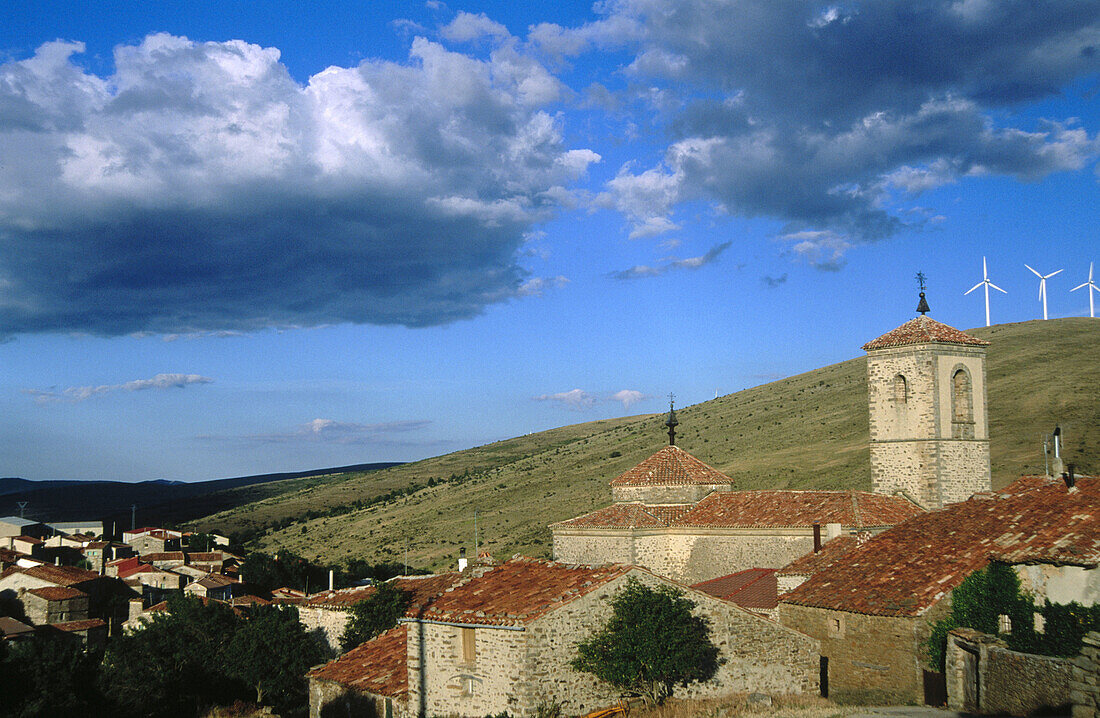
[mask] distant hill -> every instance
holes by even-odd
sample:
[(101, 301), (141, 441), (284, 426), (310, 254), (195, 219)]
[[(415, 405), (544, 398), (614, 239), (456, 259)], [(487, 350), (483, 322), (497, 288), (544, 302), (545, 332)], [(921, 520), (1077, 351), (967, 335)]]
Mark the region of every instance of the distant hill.
[(27, 502), (25, 518), (46, 522), (87, 519), (91, 520), (118, 521), (120, 526), (130, 527), (131, 505), (137, 504), (139, 521), (144, 525), (182, 522), (223, 510), (334, 480), (349, 472), (363, 473), (396, 466), (396, 461), (287, 473), (280, 473), (194, 482), (181, 482), (162, 479), (133, 483), (106, 481), (69, 481), (65, 480), (31, 481), (20, 478), (0, 478), (0, 516), (19, 514), (18, 502)]
[[(206, 517), (193, 526), (224, 531), (258, 531), (257, 545), (269, 550), (286, 548), (307, 556), (336, 562), (353, 557), (374, 561), (401, 560), (406, 549), (413, 565), (437, 567), (452, 564), (460, 545), (472, 548), (476, 510), (480, 545), (498, 555), (549, 555), (549, 524), (611, 503), (608, 481), (662, 447), (667, 440), (662, 415), (646, 415), (585, 423), (516, 438), (367, 474), (353, 473)], [(866, 358), (860, 357), (679, 410), (678, 445), (731, 476), (737, 489), (780, 488), (870, 488)], [(968, 331), (991, 341), (987, 367), (993, 482), (998, 488), (1024, 473), (1042, 473), (1041, 435), (1060, 423), (1066, 438), (1066, 456), (1083, 473), (1100, 473), (1100, 361), (1100, 321), (1074, 318), (1003, 325)]]

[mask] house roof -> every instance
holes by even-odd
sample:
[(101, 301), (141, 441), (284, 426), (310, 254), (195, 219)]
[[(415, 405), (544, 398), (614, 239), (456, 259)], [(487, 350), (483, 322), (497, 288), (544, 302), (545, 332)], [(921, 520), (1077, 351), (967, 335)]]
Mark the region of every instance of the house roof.
[(220, 551), (215, 551), (213, 552), (190, 552), (186, 554), (188, 559), (193, 562), (221, 562), (225, 560), (225, 555)]
[(1061, 480), (1032, 476), (1022, 478), (1000, 491), (979, 494), (939, 511), (921, 514), (870, 539), (845, 554), (782, 597), (781, 602), (875, 615), (918, 616), (942, 599), (972, 573), (994, 560), (1016, 563), (1036, 562), (1094, 567), (1100, 564), (1100, 478), (1078, 477), (1075, 488), (1069, 490)]
[(719, 471), (697, 459), (675, 445), (665, 447), (640, 463), (611, 481), (611, 487), (634, 486), (662, 486), (732, 484), (732, 479)]
[(310, 671), (307, 675), (311, 678), (330, 681), (364, 692), (387, 697), (404, 697), (408, 691), (407, 644), (407, 624), (401, 624), (364, 643), (321, 667)]
[(60, 586), (50, 586), (40, 588), (30, 589), (26, 592), (48, 601), (60, 601), (88, 595), (83, 592), (70, 587)]
[(433, 598), (421, 610), (409, 609), (408, 617), (454, 623), (511, 626), (526, 624), (632, 570), (633, 566), (614, 564), (599, 566), (583, 566), (517, 556), (492, 568), (470, 570), (470, 575)]
[(923, 512), (920, 508), (905, 498), (858, 491), (818, 491), (762, 490), (755, 491), (715, 492), (702, 499), (694, 508), (670, 523), (674, 527), (712, 527), (735, 528), (780, 527), (808, 527), (817, 522), (822, 524), (837, 523), (850, 527), (869, 527), (892, 526)]
[[(397, 577), (388, 582), (412, 595), (410, 607), (420, 607), (429, 599), (461, 579), (462, 574), (455, 572), (420, 576)], [(377, 586), (368, 586), (328, 591), (308, 597), (304, 605), (311, 607), (347, 609), (359, 602), (368, 598), (377, 590)]]
[(777, 588), (776, 569), (760, 568), (751, 568), (736, 573), (695, 584), (692, 588), (722, 599), (730, 601), (750, 610), (773, 609), (777, 606)]
[(911, 320), (891, 331), (863, 345), (863, 350), (870, 351), (878, 349), (924, 343), (944, 343), (977, 346), (988, 346), (990, 342), (979, 339), (947, 325), (923, 315)]
[(810, 576), (822, 570), (841, 556), (860, 545), (860, 540), (850, 535), (842, 535), (826, 541), (818, 552), (811, 551), (778, 570), (777, 576)]
[(39, 525), (39, 522), (15, 516), (5, 516), (0, 518), (0, 523), (16, 526), (22, 528)]
[(178, 561), (185, 564), (188, 555), (181, 551), (176, 551), (174, 552), (160, 552), (144, 554), (141, 558), (145, 561), (149, 562), (156, 561)]
[(0, 616), (0, 637), (5, 638), (11, 638), (31, 634), (35, 631), (34, 627), (23, 623), (13, 618), (5, 616)]
[(24, 543), (28, 543), (34, 545), (39, 545), (45, 543), (44, 540), (33, 537), (25, 536), (21, 535), (12, 538), (11, 541), (19, 541)]
[(194, 582), (193, 583), (208, 589), (222, 587), (237, 584), (237, 581), (229, 577), (218, 574), (210, 574)]
[(106, 627), (106, 622), (102, 619), (96, 618), (48, 624), (52, 628), (67, 632), (78, 632), (100, 627)]
[(552, 527), (575, 528), (644, 528), (667, 527), (671, 521), (681, 516), (692, 508), (694, 504), (660, 505), (649, 505), (636, 502), (632, 503), (617, 503), (582, 516), (553, 524)]
[(91, 571), (69, 566), (56, 566), (46, 564), (27, 568), (9, 567), (1, 575), (10, 575), (10, 572), (17, 571), (29, 576), (52, 583), (59, 586), (73, 586), (89, 581), (99, 579), (99, 575)]

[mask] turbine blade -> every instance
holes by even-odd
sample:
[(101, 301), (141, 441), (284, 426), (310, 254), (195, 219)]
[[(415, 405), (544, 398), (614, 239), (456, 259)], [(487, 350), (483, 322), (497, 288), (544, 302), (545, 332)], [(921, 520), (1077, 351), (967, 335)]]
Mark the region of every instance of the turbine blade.
[(997, 290), (1007, 294), (1006, 290), (1004, 290), (991, 282), (988, 282), (989, 286)]
[(987, 271), (986, 258), (987, 257), (983, 256), (983, 279), (988, 279)]
[(1072, 288), (1070, 291), (1075, 291), (1081, 288), (1088, 286), (1090, 286), (1091, 282), (1087, 282), (1081, 284), (1076, 287)]
[(1036, 270), (1025, 263), (1025, 267), (1028, 269), (1037, 276), (1041, 277), (1042, 279), (1042, 275), (1037, 271)]
[(985, 284), (984, 280), (983, 282), (980, 282), (970, 289), (965, 292), (964, 291), (964, 296), (967, 295)]
[(1060, 269), (1044, 276), (1046, 277), (1043, 278), (1049, 278), (1063, 271), (1063, 269)]

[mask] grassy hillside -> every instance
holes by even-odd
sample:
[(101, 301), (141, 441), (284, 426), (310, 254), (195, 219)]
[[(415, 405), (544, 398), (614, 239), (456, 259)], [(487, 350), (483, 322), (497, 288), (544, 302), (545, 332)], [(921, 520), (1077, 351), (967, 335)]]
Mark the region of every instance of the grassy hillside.
[[(203, 529), (231, 530), (270, 528), (259, 535), (257, 545), (270, 551), (280, 547), (330, 562), (358, 556), (370, 560), (401, 560), (407, 547), (410, 564), (437, 567), (452, 564), (459, 546), (473, 547), (475, 509), (481, 546), (499, 555), (549, 555), (549, 524), (610, 503), (609, 480), (660, 448), (666, 441), (662, 414), (578, 424), (364, 475), (352, 474), (208, 517), (196, 524)], [(866, 361), (861, 357), (682, 409), (677, 444), (732, 477), (737, 488), (869, 488)], [(1080, 472), (1100, 473), (1100, 367), (1094, 355), (1100, 344), (1100, 320), (1062, 319), (974, 329), (971, 333), (991, 340), (987, 369), (994, 487), (1003, 486), (1021, 474), (1042, 471), (1041, 435), (1061, 423), (1067, 444), (1067, 458), (1078, 463)]]

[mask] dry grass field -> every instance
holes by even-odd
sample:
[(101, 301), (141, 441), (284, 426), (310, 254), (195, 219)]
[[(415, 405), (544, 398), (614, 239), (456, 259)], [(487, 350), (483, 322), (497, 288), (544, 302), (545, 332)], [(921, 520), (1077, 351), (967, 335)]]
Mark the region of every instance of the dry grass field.
[[(411, 565), (434, 569), (452, 565), (460, 545), (473, 549), (475, 511), (480, 547), (501, 558), (517, 553), (548, 557), (550, 533), (546, 525), (611, 503), (608, 482), (667, 443), (662, 415), (647, 415), (579, 424), (533, 434), (367, 474), (348, 474), (302, 483), (294, 490), (191, 523), (193, 529), (258, 532), (254, 546), (269, 551), (284, 549), (331, 563), (357, 557), (371, 562), (408, 559)], [(781, 488), (869, 489), (866, 361), (861, 357), (680, 409), (679, 446), (732, 477), (738, 489)], [(1079, 473), (1100, 473), (1100, 321), (1074, 318), (1003, 325), (971, 330), (974, 335), (991, 340), (987, 366), (993, 482), (996, 489), (1022, 474), (1043, 472), (1042, 435), (1061, 423), (1068, 460), (1077, 462)]]

